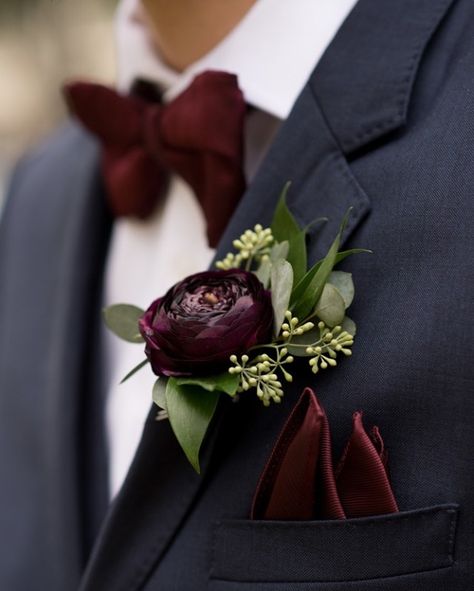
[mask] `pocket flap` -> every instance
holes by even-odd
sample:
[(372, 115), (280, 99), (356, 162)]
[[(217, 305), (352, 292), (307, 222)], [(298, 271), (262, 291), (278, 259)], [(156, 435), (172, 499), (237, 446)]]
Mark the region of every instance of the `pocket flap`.
[(223, 580), (247, 582), (302, 582), (307, 581), (322, 582), (352, 581), (428, 571), (453, 565), (453, 549), (458, 509), (457, 505), (441, 505), (390, 515), (346, 520), (299, 522), (234, 520), (227, 520), (216, 523), (214, 528), (213, 559), (211, 578)]

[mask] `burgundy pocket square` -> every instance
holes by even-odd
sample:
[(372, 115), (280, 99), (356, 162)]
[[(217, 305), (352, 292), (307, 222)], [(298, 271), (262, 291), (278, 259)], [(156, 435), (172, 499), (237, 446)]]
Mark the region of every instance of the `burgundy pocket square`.
[(289, 417), (280, 434), (258, 484), (251, 509), (251, 519), (284, 520), (341, 519), (399, 512), (391, 487), (386, 469), (386, 453), (381, 435), (375, 426), (368, 435), (363, 425), (361, 411), (353, 414), (353, 432), (335, 470), (332, 459), (330, 427), (326, 415), (315, 394), (310, 388), (306, 388)]

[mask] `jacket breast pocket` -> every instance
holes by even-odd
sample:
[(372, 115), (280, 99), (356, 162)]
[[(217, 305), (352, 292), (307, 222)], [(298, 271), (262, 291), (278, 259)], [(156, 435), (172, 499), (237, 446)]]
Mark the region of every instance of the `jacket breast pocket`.
[[(335, 588), (347, 583), (447, 569), (454, 564), (453, 552), (458, 508), (456, 504), (436, 506), (384, 516), (344, 520), (299, 522), (234, 520), (226, 520), (214, 524), (210, 588), (214, 591), (240, 589), (300, 589), (310, 589), (307, 583), (338, 583)], [(362, 589), (359, 583), (355, 588)]]

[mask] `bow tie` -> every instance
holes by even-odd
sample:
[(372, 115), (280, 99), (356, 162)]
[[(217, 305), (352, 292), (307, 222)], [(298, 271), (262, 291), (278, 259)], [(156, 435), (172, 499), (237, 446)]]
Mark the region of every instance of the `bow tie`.
[(150, 215), (166, 190), (170, 172), (175, 172), (192, 187), (206, 218), (209, 246), (216, 246), (245, 189), (245, 180), (243, 172), (243, 125), (246, 106), (235, 76), (224, 72), (208, 71), (196, 77), (190, 86), (167, 106), (138, 95), (122, 96), (112, 89), (97, 84), (77, 82), (65, 86), (65, 94), (70, 108), (86, 129), (96, 136), (102, 144), (102, 170), (110, 206), (114, 217), (131, 216), (144, 219)]

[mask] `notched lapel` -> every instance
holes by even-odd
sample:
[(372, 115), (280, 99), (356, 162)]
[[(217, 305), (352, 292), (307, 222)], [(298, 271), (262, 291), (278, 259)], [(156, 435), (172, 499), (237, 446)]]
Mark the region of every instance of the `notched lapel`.
[(309, 254), (310, 262), (325, 255), (338, 230), (345, 213), (352, 207), (351, 215), (342, 240), (347, 241), (352, 233), (370, 211), (369, 198), (354, 176), (320, 109), (311, 87), (307, 84), (288, 119), (283, 125), (258, 174), (251, 185), (227, 229), (219, 247), (216, 258), (222, 258), (231, 248), (232, 240), (243, 231), (257, 223), (270, 224), (275, 208), (283, 187), (290, 180), (292, 184), (287, 196), (287, 204), (303, 228), (319, 218), (328, 218), (325, 223), (316, 225), (309, 233)]
[(419, 65), (426, 47), (454, 0), (399, 0), (382, 2), (378, 0), (360, 0), (341, 28), (310, 79), (310, 85), (332, 130), (344, 153), (349, 154), (402, 127), (407, 121), (410, 100)]

